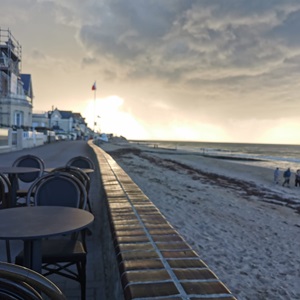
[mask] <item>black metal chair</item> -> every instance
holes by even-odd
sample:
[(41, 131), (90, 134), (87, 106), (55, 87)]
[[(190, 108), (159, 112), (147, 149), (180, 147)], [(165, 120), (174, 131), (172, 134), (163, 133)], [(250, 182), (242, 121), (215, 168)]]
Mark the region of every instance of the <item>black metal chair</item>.
[[(81, 299), (84, 300), (86, 292), (86, 262), (87, 252), (85, 240), (85, 230), (70, 236), (63, 236), (59, 238), (48, 239), (42, 240), (42, 263), (43, 275), (46, 276), (53, 274), (58, 274), (67, 278), (75, 280), (79, 282), (81, 286)], [(76, 207), (82, 209), (86, 209), (86, 190), (82, 183), (72, 175), (65, 172), (54, 172), (43, 176), (36, 181), (29, 190), (27, 200), (27, 205), (32, 205), (32, 199), (33, 197), (33, 205), (62, 206)], [(23, 265), (24, 255), (23, 251), (17, 255), (15, 260), (16, 264)], [(32, 197), (29, 195), (33, 192)], [(73, 269), (76, 265), (76, 270)]]
[(51, 172), (65, 172), (73, 175), (79, 180), (82, 182), (86, 189), (87, 199), (87, 205), (90, 212), (92, 213), (92, 209), (89, 197), (90, 183), (90, 178), (81, 168), (70, 166), (66, 166), (64, 167), (59, 167), (52, 170)]
[(11, 184), (7, 176), (1, 173), (0, 174), (0, 207), (3, 208), (8, 208), (11, 201)]
[[(0, 173), (0, 205), (1, 209), (9, 208), (9, 204), (11, 203), (11, 185), (9, 180), (4, 174)], [(6, 245), (6, 248), (7, 262), (11, 263), (11, 255), (10, 244), (9, 240), (7, 240), (5, 241)]]
[(31, 186), (28, 191), (26, 200), (27, 206), (34, 205), (61, 206), (77, 207), (82, 209), (86, 209), (87, 198), (86, 189), (82, 182), (77, 178), (73, 175), (66, 172), (51, 172), (37, 179)]
[(93, 162), (90, 158), (83, 156), (77, 156), (72, 158), (67, 162), (66, 166), (71, 166), (81, 168), (87, 168), (95, 170), (95, 166)]
[(66, 298), (61, 291), (56, 285), (46, 278), (40, 274), (33, 271), (27, 268), (13, 264), (2, 262), (0, 262), (0, 299), (21, 300), (19, 299), (30, 300), (40, 300), (44, 299), (61, 300), (66, 300)]
[[(18, 176), (18, 183), (23, 182), (25, 185), (33, 183), (35, 180), (43, 175), (45, 167), (44, 161), (40, 158), (34, 155), (27, 154), (29, 155), (25, 155), (18, 158), (14, 161), (13, 166), (24, 167), (31, 167), (41, 169), (37, 172), (28, 173), (20, 174)], [(15, 204), (25, 204), (23, 203), (18, 203), (18, 199), (22, 198), (26, 198), (28, 190), (29, 189), (23, 188), (21, 190), (19, 186), (16, 192), (17, 198), (17, 203)]]

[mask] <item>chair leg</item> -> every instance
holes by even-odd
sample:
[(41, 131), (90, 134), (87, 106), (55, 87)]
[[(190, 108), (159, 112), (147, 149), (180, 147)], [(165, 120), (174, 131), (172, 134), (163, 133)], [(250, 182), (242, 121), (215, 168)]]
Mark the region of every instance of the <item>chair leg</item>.
[(86, 260), (82, 261), (77, 263), (77, 268), (79, 276), (79, 279), (81, 287), (81, 300), (85, 300), (86, 298)]
[(11, 257), (10, 244), (9, 240), (7, 240), (5, 241), (6, 245), (6, 249), (7, 261), (9, 263), (13, 262), (11, 260)]

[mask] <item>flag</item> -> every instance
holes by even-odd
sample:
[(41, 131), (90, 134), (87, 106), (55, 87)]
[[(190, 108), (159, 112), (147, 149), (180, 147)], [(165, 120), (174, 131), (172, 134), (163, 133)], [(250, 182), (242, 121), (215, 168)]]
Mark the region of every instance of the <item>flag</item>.
[(92, 87), (92, 90), (96, 90), (96, 83), (95, 81)]

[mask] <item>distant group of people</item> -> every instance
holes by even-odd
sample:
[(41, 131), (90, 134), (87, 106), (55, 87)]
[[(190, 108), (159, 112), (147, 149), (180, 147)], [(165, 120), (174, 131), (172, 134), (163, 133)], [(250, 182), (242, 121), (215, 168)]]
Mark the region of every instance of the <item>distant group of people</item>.
[[(288, 169), (284, 171), (283, 176), (284, 180), (283, 181), (282, 186), (286, 186), (290, 187), (290, 181), (292, 173), (289, 167)], [(280, 182), (280, 171), (278, 167), (277, 167), (274, 172), (274, 182), (275, 184), (279, 184)], [(298, 169), (295, 174), (295, 184), (296, 188), (298, 185), (300, 188), (300, 169)]]

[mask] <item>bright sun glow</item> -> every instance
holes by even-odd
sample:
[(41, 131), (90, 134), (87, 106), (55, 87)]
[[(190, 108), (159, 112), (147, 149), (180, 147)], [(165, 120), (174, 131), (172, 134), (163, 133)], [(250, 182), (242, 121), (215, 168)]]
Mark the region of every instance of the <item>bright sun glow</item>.
[(237, 140), (244, 142), (278, 143), (289, 144), (295, 143), (300, 140), (300, 126), (297, 120), (292, 120), (282, 119), (277, 122), (266, 120), (262, 121), (252, 120), (246, 122), (242, 121), (236, 122), (229, 122), (230, 126), (229, 128), (208, 123), (172, 122), (167, 125), (158, 120), (153, 124), (149, 125), (138, 119), (127, 110), (125, 100), (118, 96), (113, 95), (105, 98), (99, 98), (95, 100), (90, 100), (83, 114), (86, 118), (89, 127), (97, 132), (106, 133), (111, 133), (117, 136), (123, 136), (128, 139), (150, 139), (173, 140), (207, 141), (224, 142), (229, 142)]
[(93, 100), (90, 101), (83, 114), (86, 118), (86, 120), (90, 128), (95, 130), (97, 132), (108, 133), (112, 133), (117, 136), (123, 136), (129, 139), (138, 136), (144, 136), (145, 132), (142, 126), (135, 119), (130, 113), (123, 111), (123, 107), (124, 99), (114, 95), (105, 98)]
[(300, 125), (298, 121), (296, 120), (291, 120), (283, 119), (281, 120), (271, 128), (265, 131), (261, 142), (270, 143), (295, 144), (299, 143), (300, 137)]
[(150, 139), (167, 140), (196, 141), (218, 141), (228, 138), (226, 134), (220, 127), (209, 124), (193, 124), (186, 122), (172, 122), (171, 124), (163, 126), (159, 124), (153, 124), (150, 128), (145, 126), (150, 136)]

